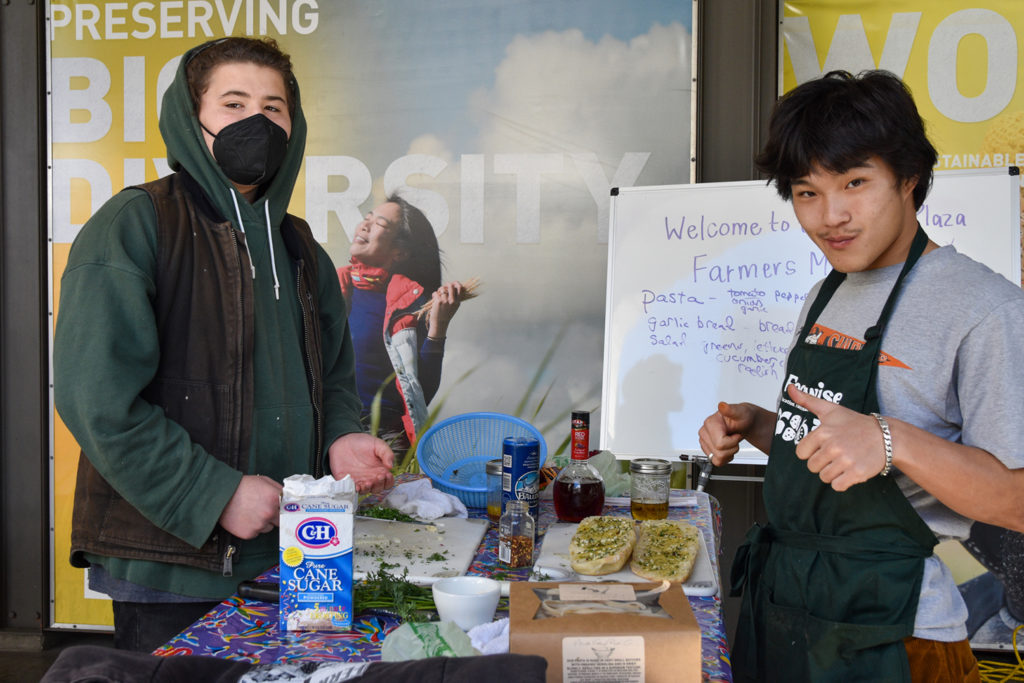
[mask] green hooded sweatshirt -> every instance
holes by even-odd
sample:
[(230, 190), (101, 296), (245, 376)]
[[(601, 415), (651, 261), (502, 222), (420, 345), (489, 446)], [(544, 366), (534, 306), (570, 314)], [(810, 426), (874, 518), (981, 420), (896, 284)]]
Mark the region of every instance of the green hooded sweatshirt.
[[(165, 417), (162, 410), (139, 397), (156, 372), (160, 355), (154, 311), (157, 256), (156, 214), (147, 193), (131, 188), (115, 195), (90, 218), (74, 241), (62, 279), (59, 312), (54, 341), (54, 391), (57, 410), (91, 463), (116, 490), (154, 524), (198, 548), (211, 534), (243, 475), (192, 443), (184, 429)], [(279, 481), (292, 474), (311, 472), (310, 456), (314, 437), (313, 414), (300, 343), (301, 315), (297, 302), (295, 269), (279, 231), (303, 157), (307, 125), (297, 100), (286, 158), (262, 196), (251, 204), (235, 190), (208, 150), (189, 95), (184, 70), (187, 53), (163, 99), (160, 127), (172, 169), (186, 171), (199, 183), (222, 217), (243, 229), (254, 268), (254, 413), (248, 474), (259, 474)], [(353, 354), (345, 310), (334, 266), (321, 247), (318, 258), (324, 385), (324, 449), (343, 434), (363, 431), (359, 418), (361, 405), (355, 388)], [(277, 564), (277, 529), (250, 541), (239, 541), (231, 577), (177, 564), (92, 556), (87, 557), (116, 579), (196, 598), (221, 599), (234, 593), (238, 584)], [(275, 297), (274, 263), (281, 296)]]

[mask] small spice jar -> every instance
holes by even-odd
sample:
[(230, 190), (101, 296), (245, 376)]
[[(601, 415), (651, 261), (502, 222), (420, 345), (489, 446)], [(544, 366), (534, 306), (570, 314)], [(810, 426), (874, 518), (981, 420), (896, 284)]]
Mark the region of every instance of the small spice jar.
[(630, 461), (631, 485), (631, 512), (634, 519), (640, 521), (646, 520), (665, 519), (668, 515), (671, 467), (671, 463), (667, 460), (648, 458), (643, 458)]
[(487, 515), (490, 521), (497, 523), (501, 517), (502, 511), (502, 459), (497, 459), (489, 460), (486, 464), (487, 510)]
[(499, 521), (498, 559), (510, 568), (531, 566), (533, 561), (535, 522), (530, 514), (527, 502), (519, 500), (510, 500), (505, 503), (505, 509)]

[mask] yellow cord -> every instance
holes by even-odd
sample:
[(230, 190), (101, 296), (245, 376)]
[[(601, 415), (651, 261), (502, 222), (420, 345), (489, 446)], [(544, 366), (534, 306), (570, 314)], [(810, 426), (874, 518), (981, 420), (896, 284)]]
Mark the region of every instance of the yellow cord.
[(1013, 652), (1017, 660), (1017, 664), (978, 660), (981, 682), (986, 683), (1003, 683), (1009, 681), (1024, 681), (1024, 661), (1017, 646), (1017, 634), (1024, 629), (1024, 625), (1015, 627), (1012, 637)]

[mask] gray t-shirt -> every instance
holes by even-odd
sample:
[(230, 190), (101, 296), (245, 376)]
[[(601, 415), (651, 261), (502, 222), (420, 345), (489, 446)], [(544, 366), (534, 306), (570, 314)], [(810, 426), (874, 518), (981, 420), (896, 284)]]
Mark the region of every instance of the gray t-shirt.
[[(1024, 421), (1019, 416), (1019, 407), (1024, 401), (1024, 364), (1019, 360), (1020, 342), (1024, 337), (1024, 290), (947, 245), (923, 256), (908, 275), (882, 340), (883, 361), (877, 373), (880, 413), (903, 420), (952, 442), (984, 448), (1012, 469), (1024, 467)], [(848, 275), (816, 322), (828, 333), (864, 341), (864, 332), (875, 323), (901, 269), (903, 264)], [(914, 636), (942, 641), (966, 639), (966, 609), (948, 568), (936, 556), (927, 559)], [(897, 470), (895, 479), (910, 502), (939, 539), (966, 539), (972, 521), (954, 512)], [(799, 319), (797, 336), (821, 283), (810, 291)]]

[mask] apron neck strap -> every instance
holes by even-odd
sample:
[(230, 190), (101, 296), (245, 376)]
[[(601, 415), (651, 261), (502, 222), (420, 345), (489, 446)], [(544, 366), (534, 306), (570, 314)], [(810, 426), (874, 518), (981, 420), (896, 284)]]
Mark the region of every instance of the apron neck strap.
[(927, 246), (929, 238), (919, 224), (906, 260), (893, 288), (880, 314), (878, 322), (865, 333), (866, 342), (881, 335), (882, 331), (889, 318), (894, 307), (903, 281), (917, 262)]
[[(915, 236), (902, 269), (876, 323), (865, 332), (865, 341), (869, 342), (880, 337), (897, 299), (900, 286), (905, 278), (923, 253), (929, 241), (927, 234), (918, 223)], [(810, 329), (839, 286), (846, 278), (846, 274), (833, 269), (829, 273), (822, 285), (818, 295), (809, 310), (805, 323), (805, 332)]]

